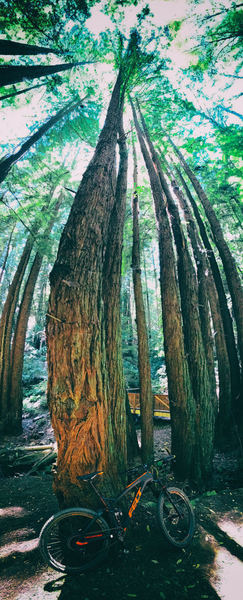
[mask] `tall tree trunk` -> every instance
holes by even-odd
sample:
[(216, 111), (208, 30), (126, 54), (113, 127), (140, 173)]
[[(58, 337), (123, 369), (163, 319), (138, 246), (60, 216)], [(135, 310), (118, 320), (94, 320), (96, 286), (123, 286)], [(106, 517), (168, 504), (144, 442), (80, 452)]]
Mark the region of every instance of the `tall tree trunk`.
[[(70, 505), (80, 501), (83, 492), (87, 503), (87, 487), (83, 491), (77, 485), (77, 475), (100, 469), (114, 475), (122, 463), (114, 445), (111, 409), (109, 401), (109, 382), (106, 355), (106, 331), (104, 319), (103, 288), (103, 268), (108, 239), (110, 216), (115, 200), (114, 178), (117, 135), (120, 120), (122, 75), (120, 70), (111, 98), (104, 126), (100, 135), (94, 156), (84, 174), (73, 204), (68, 220), (61, 237), (57, 258), (50, 276), (51, 289), (47, 327), (48, 362), (49, 373), (48, 384), (48, 399), (53, 426), (58, 445), (57, 474), (55, 480), (55, 490), (61, 506)], [(90, 505), (95, 499), (89, 498)]]
[(178, 200), (186, 219), (188, 235), (191, 243), (197, 271), (198, 291), (198, 305), (200, 317), (202, 336), (211, 384), (213, 394), (216, 394), (216, 385), (214, 363), (214, 348), (211, 324), (210, 308), (208, 294), (208, 279), (209, 267), (204, 250), (200, 244), (199, 237), (198, 237), (194, 220), (190, 211), (185, 197), (178, 185), (172, 172), (170, 171), (168, 175), (171, 181), (173, 191)]
[(61, 72), (71, 69), (76, 66), (80, 66), (92, 63), (95, 61), (85, 61), (81, 62), (67, 63), (51, 66), (51, 65), (44, 66), (40, 65), (22, 66), (24, 65), (15, 66), (17, 65), (0, 65), (0, 87), (10, 85), (22, 81), (26, 79), (31, 80), (45, 76), (50, 75)]
[(145, 253), (143, 248), (143, 265), (144, 269), (145, 285), (146, 306), (147, 310), (148, 334), (149, 339), (151, 339), (151, 317), (150, 302), (148, 288), (147, 272), (146, 267)]
[(6, 158), (3, 158), (0, 164), (0, 182), (4, 180), (12, 166), (44, 135), (48, 132), (50, 128), (57, 124), (63, 117), (69, 114), (76, 108), (80, 105), (82, 101), (80, 100), (74, 103), (73, 101), (70, 102), (64, 107), (60, 110), (52, 117), (45, 122), (34, 134), (29, 137), (27, 141), (23, 143), (19, 150)]
[(124, 471), (127, 460), (127, 440), (126, 409), (126, 393), (123, 369), (121, 338), (120, 303), (121, 283), (121, 269), (123, 234), (125, 216), (127, 185), (127, 178), (128, 158), (125, 134), (124, 133), (121, 113), (118, 129), (119, 139), (119, 153), (120, 157), (119, 168), (116, 185), (115, 203), (110, 218), (107, 242), (103, 272), (103, 286), (104, 316), (106, 336), (106, 361), (109, 366), (108, 370), (109, 390), (109, 405), (111, 425), (113, 433), (114, 446), (113, 451), (117, 453), (117, 467), (120, 472)]
[[(179, 212), (174, 202), (168, 185), (160, 166), (158, 158), (154, 150), (146, 127), (146, 137), (153, 152), (152, 158), (158, 170), (161, 182), (168, 204), (168, 209), (171, 216), (172, 227), (178, 256), (178, 273), (183, 321), (183, 329), (193, 393), (196, 404), (196, 429), (195, 452), (195, 477), (198, 483), (206, 482), (212, 470), (214, 435), (214, 429), (216, 408), (215, 379), (212, 386), (212, 375), (210, 379), (202, 335), (198, 297), (198, 287), (195, 272), (180, 221)], [(143, 126), (147, 126), (143, 119)]]
[[(37, 252), (30, 270), (28, 278), (26, 282), (19, 310), (13, 338), (11, 350), (10, 367), (11, 374), (9, 379), (8, 402), (8, 408), (7, 421), (5, 427), (5, 431), (12, 434), (18, 433), (22, 431), (22, 407), (23, 403), (22, 380), (24, 357), (24, 351), (27, 328), (35, 287), (41, 267), (44, 256)], [(43, 236), (45, 239), (48, 238), (55, 221), (55, 218), (63, 198), (59, 198), (53, 209), (53, 213), (48, 226)]]
[(183, 166), (183, 167), (191, 182), (204, 208), (207, 217), (210, 224), (214, 239), (216, 245), (223, 264), (226, 277), (229, 289), (231, 295), (232, 303), (238, 336), (238, 344), (242, 368), (243, 370), (243, 290), (237, 268), (227, 243), (224, 238), (220, 223), (210, 202), (205, 192), (196, 176), (185, 160), (182, 154), (171, 139), (169, 140), (172, 145)]
[(6, 39), (0, 39), (0, 55), (29, 55), (48, 54), (52, 53), (56, 54), (60, 54), (60, 50), (40, 46), (25, 44), (27, 43), (18, 42)]
[(155, 261), (153, 249), (152, 248), (152, 253), (151, 255), (153, 267), (154, 284), (155, 288), (155, 294), (156, 306), (157, 318), (158, 324), (160, 321), (160, 314), (161, 310), (159, 310), (159, 304), (158, 297), (159, 299), (158, 281), (155, 263)]
[(232, 436), (234, 433), (232, 407), (231, 380), (230, 373), (230, 365), (227, 350), (218, 296), (211, 270), (205, 251), (201, 244), (194, 219), (186, 198), (180, 189), (175, 179), (171, 178), (174, 191), (178, 198), (186, 219), (188, 234), (191, 241), (194, 257), (198, 272), (199, 292), (199, 308), (201, 316), (201, 321), (206, 325), (202, 327), (206, 356), (210, 356), (210, 365), (213, 360), (213, 353), (211, 357), (211, 344), (207, 311), (206, 307), (202, 314), (202, 308), (209, 302), (211, 310), (212, 319), (214, 327), (214, 335), (218, 368), (218, 380), (219, 386), (218, 403), (216, 415), (216, 428), (215, 433), (217, 445), (224, 447), (227, 439), (232, 444)]
[(134, 174), (133, 185), (134, 185), (132, 209), (133, 209), (133, 236), (132, 263), (134, 292), (136, 311), (136, 319), (138, 343), (138, 362), (139, 372), (140, 394), (141, 428), (141, 450), (143, 463), (150, 464), (153, 462), (153, 399), (151, 379), (151, 373), (148, 338), (146, 320), (141, 277), (140, 246), (139, 223), (139, 202), (137, 189), (138, 185), (137, 169), (137, 160), (135, 146), (133, 143)]
[(185, 352), (181, 318), (181, 314), (176, 277), (175, 262), (171, 230), (166, 210), (166, 202), (158, 175), (144, 141), (135, 110), (132, 104), (134, 120), (142, 152), (149, 176), (153, 195), (158, 228), (160, 261), (160, 276), (165, 356), (170, 404), (172, 433), (172, 452), (176, 454), (176, 467), (181, 476), (190, 478), (194, 476), (195, 444), (195, 421), (196, 413), (187, 360)]
[(199, 228), (200, 234), (206, 250), (212, 273), (217, 291), (220, 308), (224, 329), (225, 339), (230, 366), (231, 378), (232, 402), (237, 423), (241, 413), (240, 406), (241, 383), (240, 380), (240, 370), (237, 352), (234, 335), (232, 320), (228, 306), (225, 292), (221, 276), (217, 262), (215, 258), (213, 250), (208, 237), (206, 229), (199, 212), (197, 205), (183, 176), (178, 168), (176, 169), (191, 205)]
[(5, 424), (8, 420), (8, 395), (10, 375), (10, 354), (11, 338), (13, 325), (13, 321), (18, 300), (20, 289), (30, 256), (34, 241), (34, 238), (30, 236), (27, 240), (20, 261), (12, 282), (9, 288), (7, 297), (3, 309), (0, 322), (0, 430), (4, 430)]

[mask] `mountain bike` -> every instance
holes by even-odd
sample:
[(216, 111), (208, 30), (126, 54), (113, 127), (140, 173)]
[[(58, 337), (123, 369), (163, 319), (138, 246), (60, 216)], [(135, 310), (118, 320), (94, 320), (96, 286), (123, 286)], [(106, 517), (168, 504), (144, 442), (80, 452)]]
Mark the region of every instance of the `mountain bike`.
[[(151, 488), (153, 493), (157, 498), (157, 515), (159, 524), (166, 539), (174, 546), (178, 548), (184, 548), (189, 544), (194, 534), (195, 524), (194, 514), (189, 500), (185, 493), (176, 487), (169, 487), (161, 480), (159, 470), (176, 457), (170, 455), (162, 458), (154, 465), (149, 468), (144, 464), (145, 471), (129, 484), (115, 497), (105, 497), (95, 485), (96, 478), (103, 475), (102, 470), (77, 477), (79, 482), (89, 484), (99, 500), (101, 507), (94, 511), (88, 508), (77, 507), (63, 510), (52, 516), (44, 525), (40, 533), (39, 544), (40, 550), (45, 561), (53, 568), (59, 571), (69, 573), (81, 572), (96, 566), (107, 556), (112, 543), (119, 541), (123, 542), (128, 524), (147, 486)], [(123, 499), (133, 490), (132, 497), (129, 501), (128, 510), (123, 509)]]

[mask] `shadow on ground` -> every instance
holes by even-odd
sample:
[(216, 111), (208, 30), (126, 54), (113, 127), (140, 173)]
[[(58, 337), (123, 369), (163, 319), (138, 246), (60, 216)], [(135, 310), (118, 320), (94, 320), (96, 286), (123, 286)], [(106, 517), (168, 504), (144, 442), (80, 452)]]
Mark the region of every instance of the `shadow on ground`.
[(243, 489), (214, 492), (208, 492), (193, 501), (196, 514), (197, 528), (193, 542), (187, 550), (176, 550), (168, 546), (163, 539), (150, 506), (139, 510), (129, 530), (124, 544), (119, 548), (114, 547), (106, 562), (94, 570), (76, 577), (64, 576), (44, 565), (38, 551), (38, 535), (43, 523), (57, 508), (56, 500), (52, 491), (51, 478), (25, 476), (2, 480), (0, 494), (1, 539), (0, 562), (1, 575), (0, 594), (1, 600), (94, 600), (102, 598), (109, 600), (127, 600), (132, 597), (142, 600), (182, 600), (186, 599), (195, 600), (207, 599), (238, 600), (242, 599), (243, 564), (243, 529), (242, 525), (243, 503)]

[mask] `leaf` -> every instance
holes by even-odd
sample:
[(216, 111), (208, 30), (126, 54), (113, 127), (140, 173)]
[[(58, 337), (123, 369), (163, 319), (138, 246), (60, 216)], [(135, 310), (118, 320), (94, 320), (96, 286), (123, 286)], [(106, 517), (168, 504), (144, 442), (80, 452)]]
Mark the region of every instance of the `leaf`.
[(180, 564), (182, 561), (181, 557), (180, 559), (177, 560), (176, 564)]
[(147, 525), (146, 529), (149, 533), (150, 531), (150, 527), (151, 526)]
[(151, 562), (155, 564), (159, 564), (159, 561), (158, 561), (154, 559), (152, 559)]
[(162, 592), (160, 592), (160, 597), (164, 600), (166, 600), (166, 597), (164, 593)]

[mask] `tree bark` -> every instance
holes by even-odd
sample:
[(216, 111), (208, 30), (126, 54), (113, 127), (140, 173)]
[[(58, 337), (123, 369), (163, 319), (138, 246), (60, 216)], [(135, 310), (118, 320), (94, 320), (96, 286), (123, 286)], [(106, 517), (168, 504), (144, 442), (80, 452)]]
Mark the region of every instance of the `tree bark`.
[(0, 431), (3, 431), (8, 420), (8, 397), (10, 374), (10, 356), (11, 338), (13, 325), (13, 321), (18, 300), (20, 289), (30, 256), (34, 241), (34, 238), (30, 236), (27, 240), (17, 269), (9, 289), (8, 294), (3, 309), (0, 322)]
[(4, 159), (0, 162), (0, 182), (4, 180), (12, 166), (44, 135), (48, 132), (50, 128), (57, 124), (63, 117), (69, 114), (76, 108), (80, 105), (82, 101), (80, 100), (74, 103), (73, 101), (70, 102), (64, 107), (60, 110), (52, 117), (45, 122), (34, 134), (29, 137), (27, 141), (23, 143), (19, 150), (6, 158), (2, 158)]
[(136, 311), (136, 319), (138, 343), (138, 362), (139, 372), (140, 394), (141, 430), (141, 448), (142, 460), (144, 464), (151, 464), (153, 461), (153, 399), (151, 379), (151, 373), (148, 338), (146, 320), (141, 277), (140, 241), (139, 228), (139, 202), (137, 189), (138, 185), (137, 169), (137, 160), (135, 146), (133, 143), (134, 176), (133, 183), (134, 187), (132, 204), (133, 214), (133, 237), (132, 260), (133, 280)]
[(114, 440), (109, 393), (108, 367), (106, 357), (106, 331), (104, 319), (103, 285), (103, 269), (108, 239), (110, 217), (115, 201), (115, 161), (118, 125), (120, 121), (122, 76), (120, 71), (109, 104), (105, 123), (97, 144), (94, 156), (84, 174), (73, 204), (68, 220), (61, 237), (57, 258), (50, 276), (51, 288), (47, 327), (48, 366), (49, 370), (48, 387), (48, 399), (52, 422), (58, 446), (57, 473), (55, 480), (55, 491), (61, 506), (73, 505), (81, 500), (84, 493), (86, 504), (94, 502), (94, 498), (87, 498), (87, 485), (83, 492), (77, 485), (77, 475), (96, 470), (106, 471), (112, 476), (117, 473), (120, 463)]
[[(188, 234), (190, 238), (198, 272), (199, 292), (199, 308), (201, 316), (201, 322), (205, 321), (205, 326), (202, 327), (206, 357), (210, 356), (210, 366), (213, 361), (213, 353), (212, 352), (207, 310), (206, 305), (209, 301), (214, 329), (214, 335), (218, 368), (218, 381), (219, 387), (215, 434), (216, 444), (220, 447), (224, 447), (227, 440), (231, 445), (235, 434), (233, 420), (230, 366), (225, 339), (224, 331), (217, 291), (212, 274), (210, 265), (204, 249), (201, 244), (194, 219), (186, 198), (178, 186), (176, 180), (172, 180), (173, 188), (178, 198), (186, 219)], [(203, 306), (205, 306), (205, 310), (201, 311)]]
[[(151, 150), (153, 150), (153, 160), (157, 167), (163, 189), (167, 200), (178, 257), (178, 276), (180, 291), (185, 347), (187, 353), (189, 369), (194, 398), (196, 403), (196, 428), (195, 451), (195, 463), (194, 467), (196, 482), (201, 483), (206, 482), (212, 471), (212, 467), (216, 405), (215, 379), (210, 378), (202, 335), (199, 307), (198, 290), (196, 276), (183, 231), (181, 226), (179, 212), (174, 202), (168, 185), (160, 166), (159, 161), (150, 141)], [(149, 135), (146, 128), (147, 140)]]
[[(11, 348), (9, 388), (8, 393), (8, 408), (7, 421), (5, 425), (5, 432), (12, 434), (20, 433), (22, 430), (22, 408), (23, 402), (22, 379), (24, 359), (24, 352), (26, 335), (31, 306), (33, 298), (35, 287), (41, 267), (44, 256), (37, 252), (33, 261), (28, 278), (26, 282), (19, 310)], [(62, 198), (59, 198), (53, 209), (53, 214), (46, 230), (43, 235), (44, 239), (48, 238), (55, 221), (55, 218), (61, 204)]]
[(169, 176), (174, 194), (175, 194), (184, 213), (186, 221), (188, 234), (191, 244), (197, 271), (198, 293), (198, 304), (200, 319), (202, 336), (211, 384), (212, 394), (216, 395), (216, 385), (214, 363), (214, 348), (211, 324), (210, 309), (208, 293), (208, 276), (210, 268), (204, 250), (201, 245), (196, 229), (195, 223), (184, 195), (177, 183), (172, 172), (169, 172), (168, 176)]
[(104, 307), (104, 315), (106, 338), (106, 359), (108, 366), (109, 394), (109, 416), (113, 433), (114, 449), (117, 453), (117, 467), (120, 473), (124, 472), (127, 464), (127, 436), (126, 413), (126, 393), (123, 369), (121, 338), (120, 302), (121, 286), (121, 269), (123, 234), (125, 216), (127, 185), (127, 179), (128, 157), (126, 141), (122, 120), (122, 114), (120, 111), (120, 121), (118, 127), (119, 141), (119, 153), (120, 157), (119, 168), (116, 184), (115, 202), (110, 218), (103, 272), (103, 280), (102, 284)]
[(217, 292), (224, 329), (225, 339), (230, 366), (231, 378), (232, 402), (237, 424), (240, 413), (240, 396), (241, 392), (240, 369), (235, 341), (232, 320), (228, 306), (225, 292), (219, 268), (211, 245), (207, 233), (206, 229), (199, 212), (197, 205), (183, 176), (178, 168), (176, 169), (191, 205), (199, 228), (200, 234), (206, 250)]
[(56, 54), (60, 54), (60, 49), (59, 51), (51, 48), (33, 45), (25, 44), (27, 43), (17, 42), (6, 39), (0, 39), (0, 55), (28, 55), (49, 54), (51, 53)]
[(26, 79), (31, 80), (45, 76), (50, 75), (61, 72), (71, 69), (76, 66), (80, 66), (88, 64), (93, 63), (93, 61), (84, 61), (82, 62), (66, 63), (52, 66), (48, 65), (44, 66), (40, 65), (22, 66), (24, 65), (15, 66), (17, 65), (0, 65), (0, 87), (10, 85), (22, 81)]
[(182, 154), (170, 138), (170, 142), (180, 160), (182, 165), (192, 184), (204, 208), (207, 217), (210, 224), (214, 239), (217, 248), (223, 264), (229, 290), (231, 295), (232, 303), (238, 336), (238, 343), (242, 369), (243, 369), (243, 290), (237, 268), (227, 243), (224, 238), (220, 223), (210, 202), (205, 192), (196, 176), (185, 160)]
[(194, 474), (195, 444), (195, 419), (196, 413), (187, 360), (185, 353), (182, 327), (180, 306), (178, 292), (172, 236), (166, 209), (166, 202), (158, 175), (144, 141), (135, 110), (132, 103), (133, 116), (142, 152), (149, 176), (154, 200), (158, 229), (160, 261), (160, 276), (164, 338), (164, 345), (171, 415), (172, 441), (172, 452), (176, 454), (176, 466), (178, 473), (183, 477), (193, 478)]

